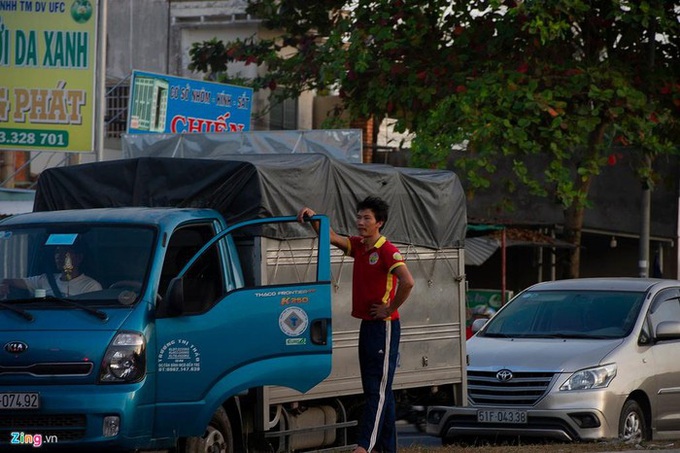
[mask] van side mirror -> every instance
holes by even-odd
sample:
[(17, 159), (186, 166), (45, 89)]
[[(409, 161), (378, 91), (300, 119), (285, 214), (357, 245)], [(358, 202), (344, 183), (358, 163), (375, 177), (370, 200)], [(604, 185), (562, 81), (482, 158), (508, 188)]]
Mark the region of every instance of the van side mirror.
[(680, 322), (676, 321), (663, 321), (658, 324), (656, 328), (656, 332), (655, 336), (656, 340), (673, 340), (680, 339)]
[(164, 298), (164, 302), (166, 306), (166, 311), (167, 315), (172, 317), (181, 315), (183, 313), (184, 301), (184, 281), (183, 277), (175, 277), (170, 282)]
[(484, 326), (488, 321), (488, 319), (482, 318), (478, 318), (473, 321), (471, 328), (472, 328), (472, 332), (475, 333), (482, 329)]

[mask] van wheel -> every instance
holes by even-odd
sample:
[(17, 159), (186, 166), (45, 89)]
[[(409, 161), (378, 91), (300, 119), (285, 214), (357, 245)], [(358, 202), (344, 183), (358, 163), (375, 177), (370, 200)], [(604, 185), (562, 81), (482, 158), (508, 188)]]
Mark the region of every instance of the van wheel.
[(643, 411), (637, 401), (633, 400), (629, 400), (624, 404), (619, 421), (619, 438), (625, 442), (637, 444), (644, 440), (648, 440), (646, 423)]
[(233, 444), (234, 443), (231, 425), (227, 415), (223, 407), (219, 407), (213, 415), (211, 420), (207, 427), (203, 437), (192, 437), (185, 439), (184, 444), (180, 450), (185, 453), (233, 453), (234, 449)]

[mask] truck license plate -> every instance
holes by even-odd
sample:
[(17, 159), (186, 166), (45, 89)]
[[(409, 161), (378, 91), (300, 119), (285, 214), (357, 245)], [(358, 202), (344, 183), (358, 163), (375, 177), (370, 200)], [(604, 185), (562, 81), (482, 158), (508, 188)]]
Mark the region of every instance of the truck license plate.
[(38, 409), (40, 406), (39, 397), (39, 393), (26, 393), (13, 392), (9, 393), (0, 393), (0, 409)]
[(527, 423), (527, 412), (523, 410), (494, 409), (496, 410), (477, 410), (477, 420), (481, 423), (507, 423), (511, 424), (522, 423)]

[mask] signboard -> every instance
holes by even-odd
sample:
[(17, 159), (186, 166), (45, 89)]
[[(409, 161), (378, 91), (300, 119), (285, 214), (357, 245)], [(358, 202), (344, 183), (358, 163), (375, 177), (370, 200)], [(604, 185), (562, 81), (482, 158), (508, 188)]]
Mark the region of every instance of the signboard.
[(127, 129), (128, 133), (189, 133), (240, 132), (249, 130), (251, 113), (253, 90), (249, 88), (138, 71), (133, 70)]
[(36, 150), (90, 152), (94, 151), (95, 123), (95, 100), (98, 0), (5, 0), (0, 2), (0, 149), (17, 150)]
[[(468, 315), (467, 324), (471, 325), (474, 319), (483, 318), (490, 318), (502, 305), (502, 294), (501, 290), (489, 289), (471, 289), (466, 292)], [(506, 289), (505, 302), (507, 302), (514, 296), (514, 292)]]

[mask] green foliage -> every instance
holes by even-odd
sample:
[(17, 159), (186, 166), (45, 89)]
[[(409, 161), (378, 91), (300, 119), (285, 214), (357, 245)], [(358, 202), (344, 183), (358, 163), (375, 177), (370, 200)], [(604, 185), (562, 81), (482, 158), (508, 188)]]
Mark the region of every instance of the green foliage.
[[(227, 43), (215, 39), (193, 45), (191, 69), (222, 80), (234, 63), (261, 66), (260, 76), (247, 82), (255, 89), (268, 89), (277, 98), (297, 97), (303, 90), (337, 91), (350, 118), (387, 117), (397, 119), (396, 130), (415, 132), (411, 164), (434, 169), (451, 165), (452, 151), (456, 157), (453, 164), (471, 192), (500, 182), (513, 190), (522, 185), (533, 193), (556, 199), (566, 208), (581, 209), (587, 205), (589, 184), (605, 165), (612, 165), (612, 146), (625, 146), (638, 151), (639, 177), (652, 181), (647, 158), (678, 152), (680, 100), (680, 40), (679, 1), (649, 0), (555, 0), (547, 2), (512, 0), (316, 0), (251, 0), (247, 12), (262, 19), (268, 33)], [(501, 161), (507, 161), (514, 172), (512, 184), (494, 180), (493, 175)], [(338, 124), (339, 116), (327, 124)]]
[[(589, 184), (605, 165), (611, 165), (612, 145), (624, 145), (638, 150), (641, 163), (644, 157), (677, 152), (680, 85), (677, 81), (680, 64), (678, 2), (643, 2), (638, 5), (623, 5), (619, 2), (588, 2), (565, 0), (552, 2), (495, 2), (483, 17), (493, 17), (493, 38), (489, 39), (479, 21), (484, 19), (467, 16), (461, 38), (469, 34), (468, 43), (485, 43), (469, 53), (468, 66), (457, 73), (464, 83), (425, 114), (413, 148), (414, 164), (422, 166), (444, 166), (454, 144), (467, 143), (466, 151), (457, 155), (456, 165), (463, 173), (471, 190), (487, 187), (495, 169), (486, 163), (507, 159), (512, 165), (514, 178), (533, 193), (555, 198), (566, 208), (587, 206)], [(639, 177), (651, 181), (649, 166), (640, 164), (638, 171)], [(530, 171), (524, 162), (537, 162), (542, 171)], [(465, 18), (464, 8), (455, 12)], [(648, 40), (651, 35), (660, 40)], [(501, 14), (503, 7), (511, 7)]]

